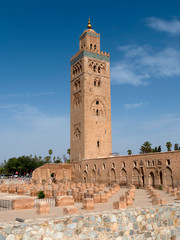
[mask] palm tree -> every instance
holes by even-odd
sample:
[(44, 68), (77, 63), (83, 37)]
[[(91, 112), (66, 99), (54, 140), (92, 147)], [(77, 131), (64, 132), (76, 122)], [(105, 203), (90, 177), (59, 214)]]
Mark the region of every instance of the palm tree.
[(151, 144), (152, 146), (152, 144), (147, 141), (145, 142), (144, 143), (141, 147), (140, 150), (141, 155), (143, 153), (147, 153), (152, 152)]
[(71, 148), (67, 149), (67, 153), (70, 157), (70, 149)]
[(53, 152), (52, 149), (49, 149), (48, 154), (49, 152), (50, 158), (51, 160), (51, 156)]
[(50, 162), (51, 157), (49, 156), (47, 156), (43, 159), (45, 159), (46, 163), (50, 163), (51, 161)]
[(130, 149), (128, 150), (127, 151), (128, 155), (132, 155), (132, 151)]
[(170, 143), (172, 142), (166, 142), (166, 146), (168, 151), (171, 151), (172, 144)]

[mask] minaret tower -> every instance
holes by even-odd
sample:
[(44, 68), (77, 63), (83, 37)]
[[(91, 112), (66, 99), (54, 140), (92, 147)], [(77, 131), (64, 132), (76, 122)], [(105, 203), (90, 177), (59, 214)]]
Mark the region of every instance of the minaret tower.
[(70, 145), (71, 153), (71, 163), (85, 159), (89, 159), (101, 157), (108, 157), (112, 151), (111, 128), (111, 107), (110, 84), (110, 57), (108, 53), (100, 51), (100, 35), (93, 30), (89, 19), (87, 28), (79, 38), (79, 50), (71, 59), (71, 141)]

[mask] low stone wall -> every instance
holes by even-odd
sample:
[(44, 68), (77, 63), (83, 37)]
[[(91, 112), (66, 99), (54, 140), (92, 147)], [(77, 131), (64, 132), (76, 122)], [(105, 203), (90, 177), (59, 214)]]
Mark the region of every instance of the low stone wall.
[(180, 239), (180, 203), (176, 203), (161, 206), (161, 205), (153, 207), (143, 208), (131, 208), (124, 210), (116, 210), (105, 212), (93, 213), (82, 215), (76, 215), (65, 217), (40, 219), (32, 220), (27, 220), (23, 223), (13, 223), (15, 222), (2, 223), (0, 227), (0, 239), (14, 240), (21, 239), (26, 240), (30, 239), (35, 240), (41, 239), (45, 240), (58, 239), (107, 239), (118, 239), (125, 240), (134, 239), (138, 240), (145, 239), (169, 239), (176, 240)]

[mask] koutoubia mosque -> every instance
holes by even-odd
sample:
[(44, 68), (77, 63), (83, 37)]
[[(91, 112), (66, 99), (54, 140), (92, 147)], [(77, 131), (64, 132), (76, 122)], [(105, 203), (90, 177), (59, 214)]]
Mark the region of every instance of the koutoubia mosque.
[(93, 30), (89, 19), (87, 28), (79, 38), (79, 50), (71, 59), (71, 125), (70, 136), (71, 164), (46, 164), (34, 171), (33, 178), (40, 182), (43, 180), (49, 181), (51, 173), (55, 173), (56, 179), (61, 181), (66, 180), (77, 182), (88, 182), (93, 183), (97, 182), (110, 184), (115, 182), (121, 185), (128, 185), (133, 184), (140, 187), (143, 187), (150, 184), (156, 188), (163, 185), (176, 187), (180, 186), (180, 151), (161, 152), (126, 156), (112, 156), (111, 116), (110, 71), (110, 54), (100, 50), (100, 35)]
[(111, 130), (111, 107), (110, 84), (110, 57), (108, 53), (100, 51), (100, 34), (96, 33), (91, 27), (90, 21), (89, 20), (88, 27), (79, 38), (79, 50), (71, 59), (71, 142), (70, 146), (71, 152), (71, 163), (85, 159), (89, 159), (107, 156), (109, 156), (112, 151)]

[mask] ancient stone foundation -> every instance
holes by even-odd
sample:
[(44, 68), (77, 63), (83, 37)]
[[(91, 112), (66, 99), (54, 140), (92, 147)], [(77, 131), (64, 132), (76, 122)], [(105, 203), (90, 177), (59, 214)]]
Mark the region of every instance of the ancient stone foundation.
[(43, 203), (37, 203), (37, 206), (36, 213), (39, 215), (49, 214), (49, 203), (41, 202)]
[[(76, 240), (77, 239), (119, 239), (124, 240), (161, 239), (180, 239), (180, 204), (176, 203), (162, 206), (157, 206), (145, 208), (133, 208), (96, 213), (76, 215), (64, 217), (50, 218), (34, 220), (28, 220), (23, 223), (15, 222), (16, 223), (11, 222), (1, 223), (0, 234), (0, 239), (4, 240), (17, 239), (39, 239), (46, 240), (61, 239), (65, 240), (70, 239)], [(70, 211), (68, 210), (64, 212)]]
[(33, 209), (34, 207), (34, 199), (26, 198), (18, 198), (14, 200), (13, 201), (13, 207), (12, 205), (13, 210), (20, 210), (29, 209)]

